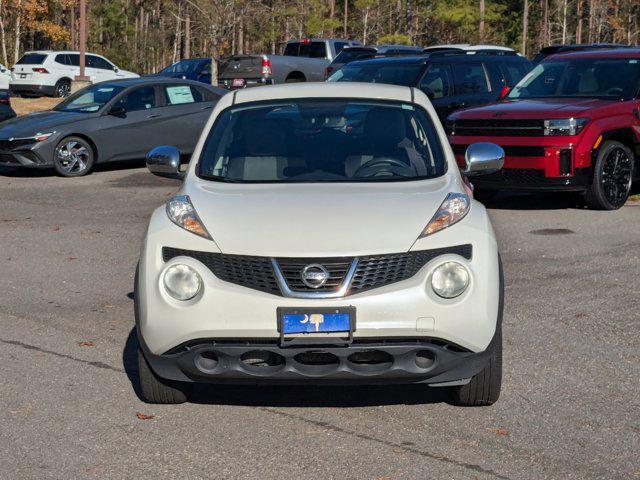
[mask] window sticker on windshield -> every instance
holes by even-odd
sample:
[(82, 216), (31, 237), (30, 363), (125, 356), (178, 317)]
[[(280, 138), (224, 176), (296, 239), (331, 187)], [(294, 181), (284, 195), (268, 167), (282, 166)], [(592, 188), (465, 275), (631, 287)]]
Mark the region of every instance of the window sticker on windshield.
[(173, 86), (169, 87), (166, 87), (166, 90), (169, 101), (172, 105), (188, 103), (194, 103), (194, 99), (191, 90), (190, 86)]
[(402, 109), (409, 110), (413, 111), (414, 109), (414, 107), (410, 105), (406, 104), (402, 104)]
[(545, 76), (544, 79), (545, 84), (553, 84), (555, 81), (555, 77), (553, 76)]

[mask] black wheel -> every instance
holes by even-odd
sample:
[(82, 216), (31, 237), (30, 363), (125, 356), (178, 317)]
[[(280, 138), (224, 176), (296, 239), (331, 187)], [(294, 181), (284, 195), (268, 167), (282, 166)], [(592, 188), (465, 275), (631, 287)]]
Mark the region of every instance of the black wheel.
[(601, 210), (614, 210), (623, 206), (630, 194), (633, 175), (634, 155), (630, 149), (618, 141), (606, 141), (601, 147), (594, 164), (593, 180), (591, 185), (585, 193), (585, 200), (589, 208)]
[(178, 404), (183, 403), (187, 400), (187, 396), (184, 390), (178, 382), (174, 382), (160, 378), (153, 372), (140, 348), (138, 350), (138, 360), (139, 382), (141, 395), (143, 400), (148, 403), (161, 404)]
[(59, 142), (55, 149), (53, 161), (54, 169), (59, 175), (67, 177), (76, 177), (85, 175), (91, 171), (94, 160), (94, 151), (90, 144), (82, 138), (70, 136), (65, 138)]
[(56, 97), (64, 98), (70, 95), (71, 91), (71, 82), (66, 79), (60, 79), (56, 84), (54, 88), (54, 93)]
[(502, 335), (500, 326), (498, 323), (498, 331), (495, 340), (494, 350), (487, 364), (483, 370), (474, 376), (468, 384), (458, 387), (454, 387), (451, 391), (452, 403), (461, 406), (488, 406), (494, 404), (498, 399), (500, 395), (502, 379)]

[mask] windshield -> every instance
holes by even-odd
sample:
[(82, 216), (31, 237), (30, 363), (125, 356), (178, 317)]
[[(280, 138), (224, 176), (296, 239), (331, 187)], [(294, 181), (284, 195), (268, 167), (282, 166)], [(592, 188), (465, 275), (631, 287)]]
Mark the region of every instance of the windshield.
[(334, 60), (333, 63), (345, 64), (355, 60), (363, 59), (373, 57), (376, 53), (376, 49), (366, 49), (361, 48), (357, 49), (343, 49), (337, 56)]
[(97, 84), (77, 92), (56, 106), (53, 110), (60, 111), (66, 111), (83, 112), (87, 113), (96, 112), (125, 88), (118, 85), (103, 85)]
[(446, 164), (434, 125), (426, 113), (418, 107), (404, 103), (336, 99), (320, 100), (303, 99), (286, 101), (248, 104), (230, 108), (221, 113), (209, 134), (199, 161), (199, 177), (230, 182), (275, 182), (279, 183), (314, 182), (392, 181), (431, 178), (442, 175), (446, 170)]
[(404, 86), (415, 86), (423, 66), (422, 64), (402, 64), (394, 62), (392, 63), (371, 63), (358, 65), (348, 64), (344, 66), (331, 75), (327, 81), (332, 82), (359, 82), (392, 84)]
[(189, 61), (181, 61), (173, 64), (163, 69), (158, 73), (187, 73), (191, 71), (195, 66), (197, 62)]
[(514, 87), (507, 97), (511, 100), (533, 98), (573, 97), (621, 99), (634, 97), (640, 75), (640, 59), (618, 58), (591, 59), (572, 60), (551, 60), (540, 63)]

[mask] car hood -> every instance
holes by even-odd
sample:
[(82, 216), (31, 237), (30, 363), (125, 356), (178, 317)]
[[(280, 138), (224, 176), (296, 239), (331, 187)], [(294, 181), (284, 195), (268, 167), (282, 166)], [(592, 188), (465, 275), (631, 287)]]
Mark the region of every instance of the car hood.
[(375, 183), (232, 184), (204, 181), (185, 189), (204, 224), (223, 253), (283, 257), (313, 257), (350, 256), (404, 252), (409, 250), (449, 192), (461, 190), (450, 174), (436, 179), (418, 181)]
[(51, 111), (35, 112), (0, 123), (0, 139), (28, 137), (38, 133), (47, 133), (63, 125), (77, 121), (80, 119), (85, 120), (93, 117), (94, 114), (88, 113), (66, 112)]
[(585, 99), (555, 98), (553, 99), (535, 99), (511, 101), (504, 101), (500, 103), (458, 111), (452, 115), (450, 119), (488, 119), (497, 118), (501, 119), (554, 118), (563, 118), (584, 115), (587, 111), (609, 105), (614, 101), (598, 99)]

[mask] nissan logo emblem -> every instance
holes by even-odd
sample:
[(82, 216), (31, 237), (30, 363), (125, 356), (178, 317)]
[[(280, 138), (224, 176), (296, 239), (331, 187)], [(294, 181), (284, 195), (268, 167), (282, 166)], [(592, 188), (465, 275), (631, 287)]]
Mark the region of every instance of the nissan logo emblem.
[(303, 283), (308, 287), (313, 289), (317, 289), (323, 286), (328, 280), (330, 276), (329, 272), (323, 265), (317, 264), (309, 264), (304, 267), (301, 272), (301, 278)]

